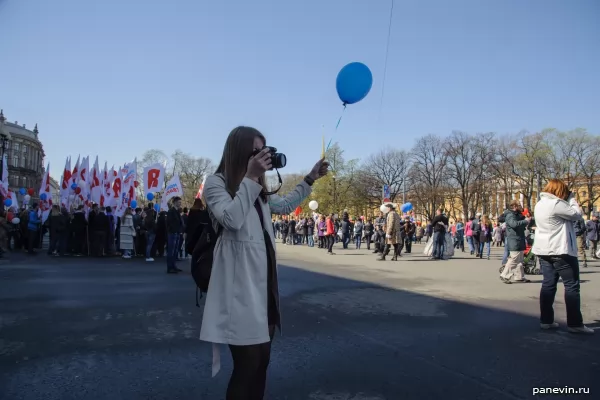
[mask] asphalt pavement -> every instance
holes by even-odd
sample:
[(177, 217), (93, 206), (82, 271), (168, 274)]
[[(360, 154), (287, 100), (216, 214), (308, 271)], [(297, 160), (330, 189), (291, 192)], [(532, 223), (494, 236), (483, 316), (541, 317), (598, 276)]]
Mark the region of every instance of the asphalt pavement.
[[(451, 261), (427, 261), (418, 248), (397, 262), (377, 262), (367, 250), (336, 250), (336, 256), (327, 256), (322, 250), (278, 245), (284, 333), (274, 340), (266, 399), (365, 400), (396, 399), (502, 399), (600, 397), (600, 332), (589, 337), (569, 334), (563, 328), (554, 332), (539, 331), (537, 316), (538, 277), (530, 284), (503, 285), (496, 277), (500, 250), (494, 250), (492, 260), (477, 260), (460, 253)], [(16, 256), (0, 263), (0, 399), (51, 400), (223, 399), (231, 367), (227, 349), (223, 348), (223, 368), (217, 377), (211, 378), (211, 346), (198, 340), (202, 309), (195, 306), (195, 287), (189, 272), (189, 261), (179, 262), (185, 273), (167, 276), (164, 260), (152, 264), (139, 260), (71, 258), (50, 258), (41, 254), (34, 257)], [(588, 326), (598, 327), (600, 264), (591, 264), (582, 283), (582, 307)], [(570, 390), (589, 389), (589, 395), (541, 395), (545, 389)], [(556, 308), (558, 322), (564, 322), (564, 306), (559, 291)]]

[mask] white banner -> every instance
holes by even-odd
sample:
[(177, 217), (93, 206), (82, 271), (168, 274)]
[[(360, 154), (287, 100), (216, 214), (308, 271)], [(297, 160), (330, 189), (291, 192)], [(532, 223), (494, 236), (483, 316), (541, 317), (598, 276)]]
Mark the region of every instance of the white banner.
[(181, 183), (179, 178), (177, 174), (172, 177), (167, 184), (166, 188), (162, 197), (161, 210), (168, 210), (168, 201), (175, 197), (183, 197), (183, 191)]
[(144, 185), (144, 192), (147, 196), (148, 193), (154, 193), (162, 191), (164, 183), (165, 175), (165, 170), (164, 166), (159, 163), (154, 164), (144, 168), (144, 173), (143, 177)]

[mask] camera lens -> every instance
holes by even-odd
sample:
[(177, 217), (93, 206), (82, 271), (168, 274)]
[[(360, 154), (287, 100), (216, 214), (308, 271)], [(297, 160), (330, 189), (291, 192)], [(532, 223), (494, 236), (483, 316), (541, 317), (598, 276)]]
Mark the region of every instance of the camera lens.
[(285, 167), (287, 162), (285, 154), (281, 153), (277, 153), (273, 154), (272, 164), (274, 168), (278, 169), (283, 168)]

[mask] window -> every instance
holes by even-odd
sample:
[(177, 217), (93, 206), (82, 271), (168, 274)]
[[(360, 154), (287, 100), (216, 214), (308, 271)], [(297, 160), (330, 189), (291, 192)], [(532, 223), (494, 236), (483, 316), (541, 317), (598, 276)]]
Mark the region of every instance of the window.
[(18, 153), (15, 153), (13, 157), (13, 159), (12, 166), (14, 167), (18, 167), (19, 165), (19, 157)]
[(19, 151), (19, 145), (20, 147), (19, 143), (15, 142), (14, 141), (13, 148), (15, 153)]
[(27, 145), (23, 144), (22, 147), (22, 151), (25, 155), (27, 152)]

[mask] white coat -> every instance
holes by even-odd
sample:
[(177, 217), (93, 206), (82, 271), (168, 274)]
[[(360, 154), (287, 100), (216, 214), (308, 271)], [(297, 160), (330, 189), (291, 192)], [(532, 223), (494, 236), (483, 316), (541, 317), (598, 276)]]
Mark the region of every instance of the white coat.
[[(254, 202), (259, 196), (262, 186), (248, 178), (243, 179), (234, 198), (227, 191), (223, 179), (214, 175), (207, 178), (204, 189), (204, 198), (216, 232), (220, 224), (224, 228), (215, 246), (213, 265), (204, 310), (200, 335), (201, 340), (215, 343), (237, 345), (251, 345), (269, 342), (267, 306), (267, 251), (259, 216), (254, 206)], [(311, 192), (311, 187), (303, 181), (287, 196), (271, 195), (267, 204), (260, 201), (266, 230), (275, 248), (275, 243), (271, 219), (272, 213), (285, 215), (294, 211)], [(217, 373), (213, 364), (213, 374)]]
[(534, 243), (531, 251), (537, 255), (568, 255), (578, 257), (578, 251), (576, 237), (574, 227), (574, 222), (582, 218), (582, 211), (575, 199), (571, 198), (568, 202), (549, 193), (543, 192), (540, 195), (540, 200), (536, 205), (534, 210), (535, 222), (536, 226)]

